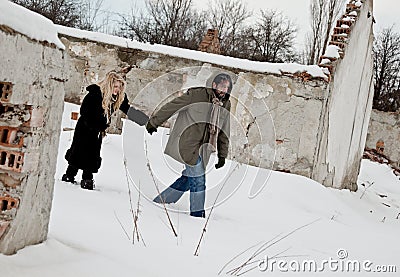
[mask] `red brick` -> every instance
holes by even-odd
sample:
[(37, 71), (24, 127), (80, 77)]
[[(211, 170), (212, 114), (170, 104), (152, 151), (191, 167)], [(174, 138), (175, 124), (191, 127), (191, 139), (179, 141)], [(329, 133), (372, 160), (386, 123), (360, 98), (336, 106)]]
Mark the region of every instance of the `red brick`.
[(24, 153), (15, 151), (10, 151), (6, 150), (2, 149), (4, 150), (0, 150), (0, 169), (6, 170), (10, 170), (16, 172), (21, 172), (24, 160)]
[(216, 54), (220, 54), (220, 45), (218, 37), (218, 30), (216, 29), (208, 29), (207, 33), (200, 44), (198, 50), (204, 52), (212, 53)]
[(0, 194), (0, 212), (10, 210), (14, 208), (17, 209), (19, 205), (19, 199), (12, 197), (8, 195), (5, 195), (1, 196)]
[(19, 148), (22, 147), (23, 143), (23, 138), (22, 136), (18, 137), (18, 133), (19, 129), (18, 128), (5, 126), (0, 126), (0, 145), (8, 147), (15, 147)]

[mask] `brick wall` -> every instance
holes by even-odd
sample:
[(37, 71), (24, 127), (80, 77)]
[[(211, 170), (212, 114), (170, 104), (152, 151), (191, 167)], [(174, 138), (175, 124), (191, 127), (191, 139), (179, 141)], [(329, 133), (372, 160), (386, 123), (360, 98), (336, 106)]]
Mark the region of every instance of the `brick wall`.
[(0, 29), (0, 60), (2, 65), (0, 69), (0, 253), (11, 254), (28, 245), (39, 243), (46, 239), (50, 213), (54, 181), (64, 95), (64, 83), (66, 79), (64, 55), (62, 51), (52, 46), (39, 43), (17, 33), (4, 32)]

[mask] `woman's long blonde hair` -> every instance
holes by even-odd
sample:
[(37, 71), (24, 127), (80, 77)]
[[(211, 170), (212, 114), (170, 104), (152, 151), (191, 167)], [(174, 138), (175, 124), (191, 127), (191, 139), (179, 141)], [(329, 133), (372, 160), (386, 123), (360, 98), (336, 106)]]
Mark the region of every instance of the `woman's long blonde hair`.
[[(110, 108), (112, 104), (113, 111), (116, 111), (121, 105), (124, 99), (125, 95), (126, 82), (122, 76), (116, 72), (115, 71), (111, 71), (106, 74), (106, 76), (102, 80), (97, 83), (101, 90), (103, 99), (102, 102), (102, 106), (104, 110), (106, 115), (110, 115), (112, 113), (111, 112)], [(114, 82), (115, 82), (118, 81), (121, 83), (121, 89), (115, 102), (112, 101), (112, 95)]]

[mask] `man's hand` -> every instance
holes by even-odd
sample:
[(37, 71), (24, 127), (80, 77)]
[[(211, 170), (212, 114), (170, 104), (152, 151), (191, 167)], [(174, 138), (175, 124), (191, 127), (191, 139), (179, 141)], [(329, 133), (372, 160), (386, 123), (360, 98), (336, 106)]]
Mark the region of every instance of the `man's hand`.
[(153, 132), (157, 132), (157, 128), (152, 125), (151, 124), (149, 120), (146, 125), (146, 129), (149, 134), (152, 135)]
[(225, 158), (223, 157), (218, 157), (218, 162), (219, 163), (215, 164), (215, 168), (218, 169), (224, 166), (225, 162)]

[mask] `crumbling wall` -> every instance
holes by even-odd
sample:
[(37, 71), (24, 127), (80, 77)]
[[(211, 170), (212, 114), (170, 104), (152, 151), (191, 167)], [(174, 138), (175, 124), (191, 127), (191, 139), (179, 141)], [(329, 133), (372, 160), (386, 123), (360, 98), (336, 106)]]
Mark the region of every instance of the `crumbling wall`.
[(61, 118), (63, 110), (64, 82), (66, 78), (64, 53), (60, 50), (51, 45), (45, 45), (14, 32), (9, 27), (7, 32), (0, 28), (1, 49), (0, 54), (0, 91), (1, 95), (0, 106), (0, 253), (11, 254), (26, 246), (42, 242), (46, 239), (50, 216), (59, 139)]
[(395, 113), (378, 111), (374, 109), (371, 114), (371, 119), (369, 123), (368, 133), (367, 137), (366, 146), (367, 148), (376, 149), (377, 142), (381, 140), (382, 153), (388, 157), (400, 167), (400, 116), (399, 112)]
[[(230, 157), (238, 161), (275, 169), (299, 174), (310, 177), (314, 161), (316, 140), (323, 103), (326, 96), (327, 82), (319, 79), (305, 79), (301, 77), (243, 71), (237, 68), (224, 68), (236, 76), (231, 98), (233, 122)], [(157, 106), (171, 98), (171, 94), (191, 85), (189, 82), (197, 82), (196, 85), (205, 85), (212, 72), (211, 68), (219, 65), (212, 65), (195, 60), (184, 59), (156, 53), (93, 42), (62, 35), (62, 40), (72, 60), (70, 69), (76, 78), (70, 79), (66, 84), (66, 99), (81, 99), (86, 93), (79, 94), (80, 89), (77, 84), (83, 83), (85, 64), (89, 64), (88, 75), (97, 77), (112, 69), (116, 70), (130, 65), (134, 68), (126, 74), (127, 86), (127, 94), (133, 105), (150, 115)], [(268, 157), (260, 157), (260, 149), (266, 148), (262, 145), (257, 128), (268, 129), (268, 146), (262, 154)], [(254, 117), (258, 118), (255, 123)]]
[[(69, 59), (68, 67), (69, 77), (66, 83), (65, 100), (79, 105), (87, 92), (85, 89), (89, 84), (98, 82), (109, 70), (118, 70), (130, 66), (134, 67), (126, 74), (127, 86), (126, 93), (134, 106), (145, 111), (150, 112), (150, 106), (144, 98), (145, 103), (133, 102), (133, 100), (142, 89), (154, 80), (163, 75), (178, 68), (182, 68), (196, 66), (200, 66), (202, 63), (198, 61), (178, 58), (164, 55), (152, 52), (147, 52), (137, 49), (127, 48), (73, 37), (66, 35), (60, 35), (62, 41), (66, 47), (68, 53)], [(164, 86), (156, 89), (162, 91), (179, 90), (183, 83), (182, 74), (170, 74), (173, 78), (166, 81), (163, 85)], [(107, 130), (110, 133), (115, 133), (120, 134), (122, 130), (121, 118), (123, 115), (119, 110), (112, 118), (111, 128)], [(155, 93), (152, 93), (153, 100), (148, 100), (152, 102), (157, 100)]]
[[(0, 26), (1, 56), (0, 80), (0, 253), (10, 254), (27, 245), (41, 242), (46, 238), (50, 214), (64, 94), (66, 99), (79, 103), (87, 92), (83, 89), (89, 84), (95, 82), (108, 71), (133, 66), (126, 75), (128, 96), (136, 107), (150, 114), (161, 103), (167, 101), (171, 94), (186, 88), (192, 81), (201, 80), (197, 85), (204, 85), (213, 71), (210, 64), (187, 58), (181, 58), (159, 53), (112, 45), (61, 35), (67, 49), (65, 53), (51, 45), (33, 41), (7, 28)], [(327, 57), (321, 65), (329, 70), (329, 81), (315, 78), (304, 72), (288, 73), (263, 73), (212, 64), (233, 74), (235, 85), (232, 94), (232, 125), (230, 158), (245, 163), (304, 175), (329, 186), (354, 190), (366, 137), (372, 102), (372, 0), (358, 1), (351, 0), (347, 12), (332, 38), (331, 44), (340, 47), (340, 58)], [(121, 126), (116, 125), (115, 132), (121, 132)], [(351, 25), (344, 29), (345, 22)], [(119, 122), (120, 114), (114, 119)]]
[(331, 45), (339, 46), (340, 58), (334, 60), (329, 68), (332, 74), (327, 98), (324, 107), (319, 136), (317, 159), (313, 171), (312, 178), (325, 185), (337, 188), (347, 188), (353, 190), (357, 189), (356, 183), (365, 142), (372, 105), (373, 91), (373, 78), (372, 74), (373, 62), (372, 52), (373, 38), (373, 0), (352, 1), (347, 5), (346, 14), (338, 22), (338, 26), (334, 29), (349, 29), (346, 36), (339, 41), (337, 36), (332, 37)]
[[(140, 49), (128, 48), (71, 37), (69, 33), (60, 35), (75, 63), (82, 65), (69, 68), (78, 79), (72, 83), (68, 82), (67, 87), (82, 83), (83, 63), (88, 63), (93, 71), (92, 75), (103, 75), (108, 70), (130, 66), (135, 66), (127, 75), (127, 94), (135, 106), (149, 114), (161, 103), (166, 101), (172, 92), (177, 92), (186, 86), (189, 80), (196, 80), (201, 74), (204, 82), (197, 85), (204, 85), (207, 73), (201, 72), (211, 65), (233, 73), (235, 77), (235, 84), (232, 93), (232, 116), (234, 120), (231, 136), (231, 147), (230, 158), (253, 165), (300, 174), (312, 178), (325, 185), (340, 188), (349, 188), (354, 190), (366, 136), (367, 127), (370, 115), (372, 95), (372, 0), (360, 1), (351, 0), (344, 15), (338, 23), (330, 43), (340, 50), (337, 58), (328, 57), (321, 60), (321, 66), (330, 77), (325, 80), (315, 78), (302, 72), (287, 74), (282, 71), (278, 74), (254, 72), (250, 70), (210, 64), (195, 60), (176, 57)], [(72, 94), (78, 92), (78, 88), (71, 90), (67, 88), (67, 97), (73, 98)], [(258, 128), (266, 131), (267, 142), (262, 139)]]
[[(319, 122), (326, 93), (327, 82), (317, 80), (304, 82), (300, 79), (282, 76), (275, 76), (271, 74), (259, 74), (247, 72), (239, 73), (239, 81), (232, 92), (234, 99), (232, 103), (232, 113), (239, 122), (239, 128), (247, 130), (247, 136), (243, 141), (243, 133), (238, 130), (232, 132), (232, 158), (242, 162), (248, 161), (249, 164), (302, 175), (310, 178), (315, 156), (315, 149), (317, 142), (315, 134), (318, 132)], [(260, 139), (260, 135), (267, 136), (266, 140)], [(259, 156), (262, 150), (262, 157)]]

